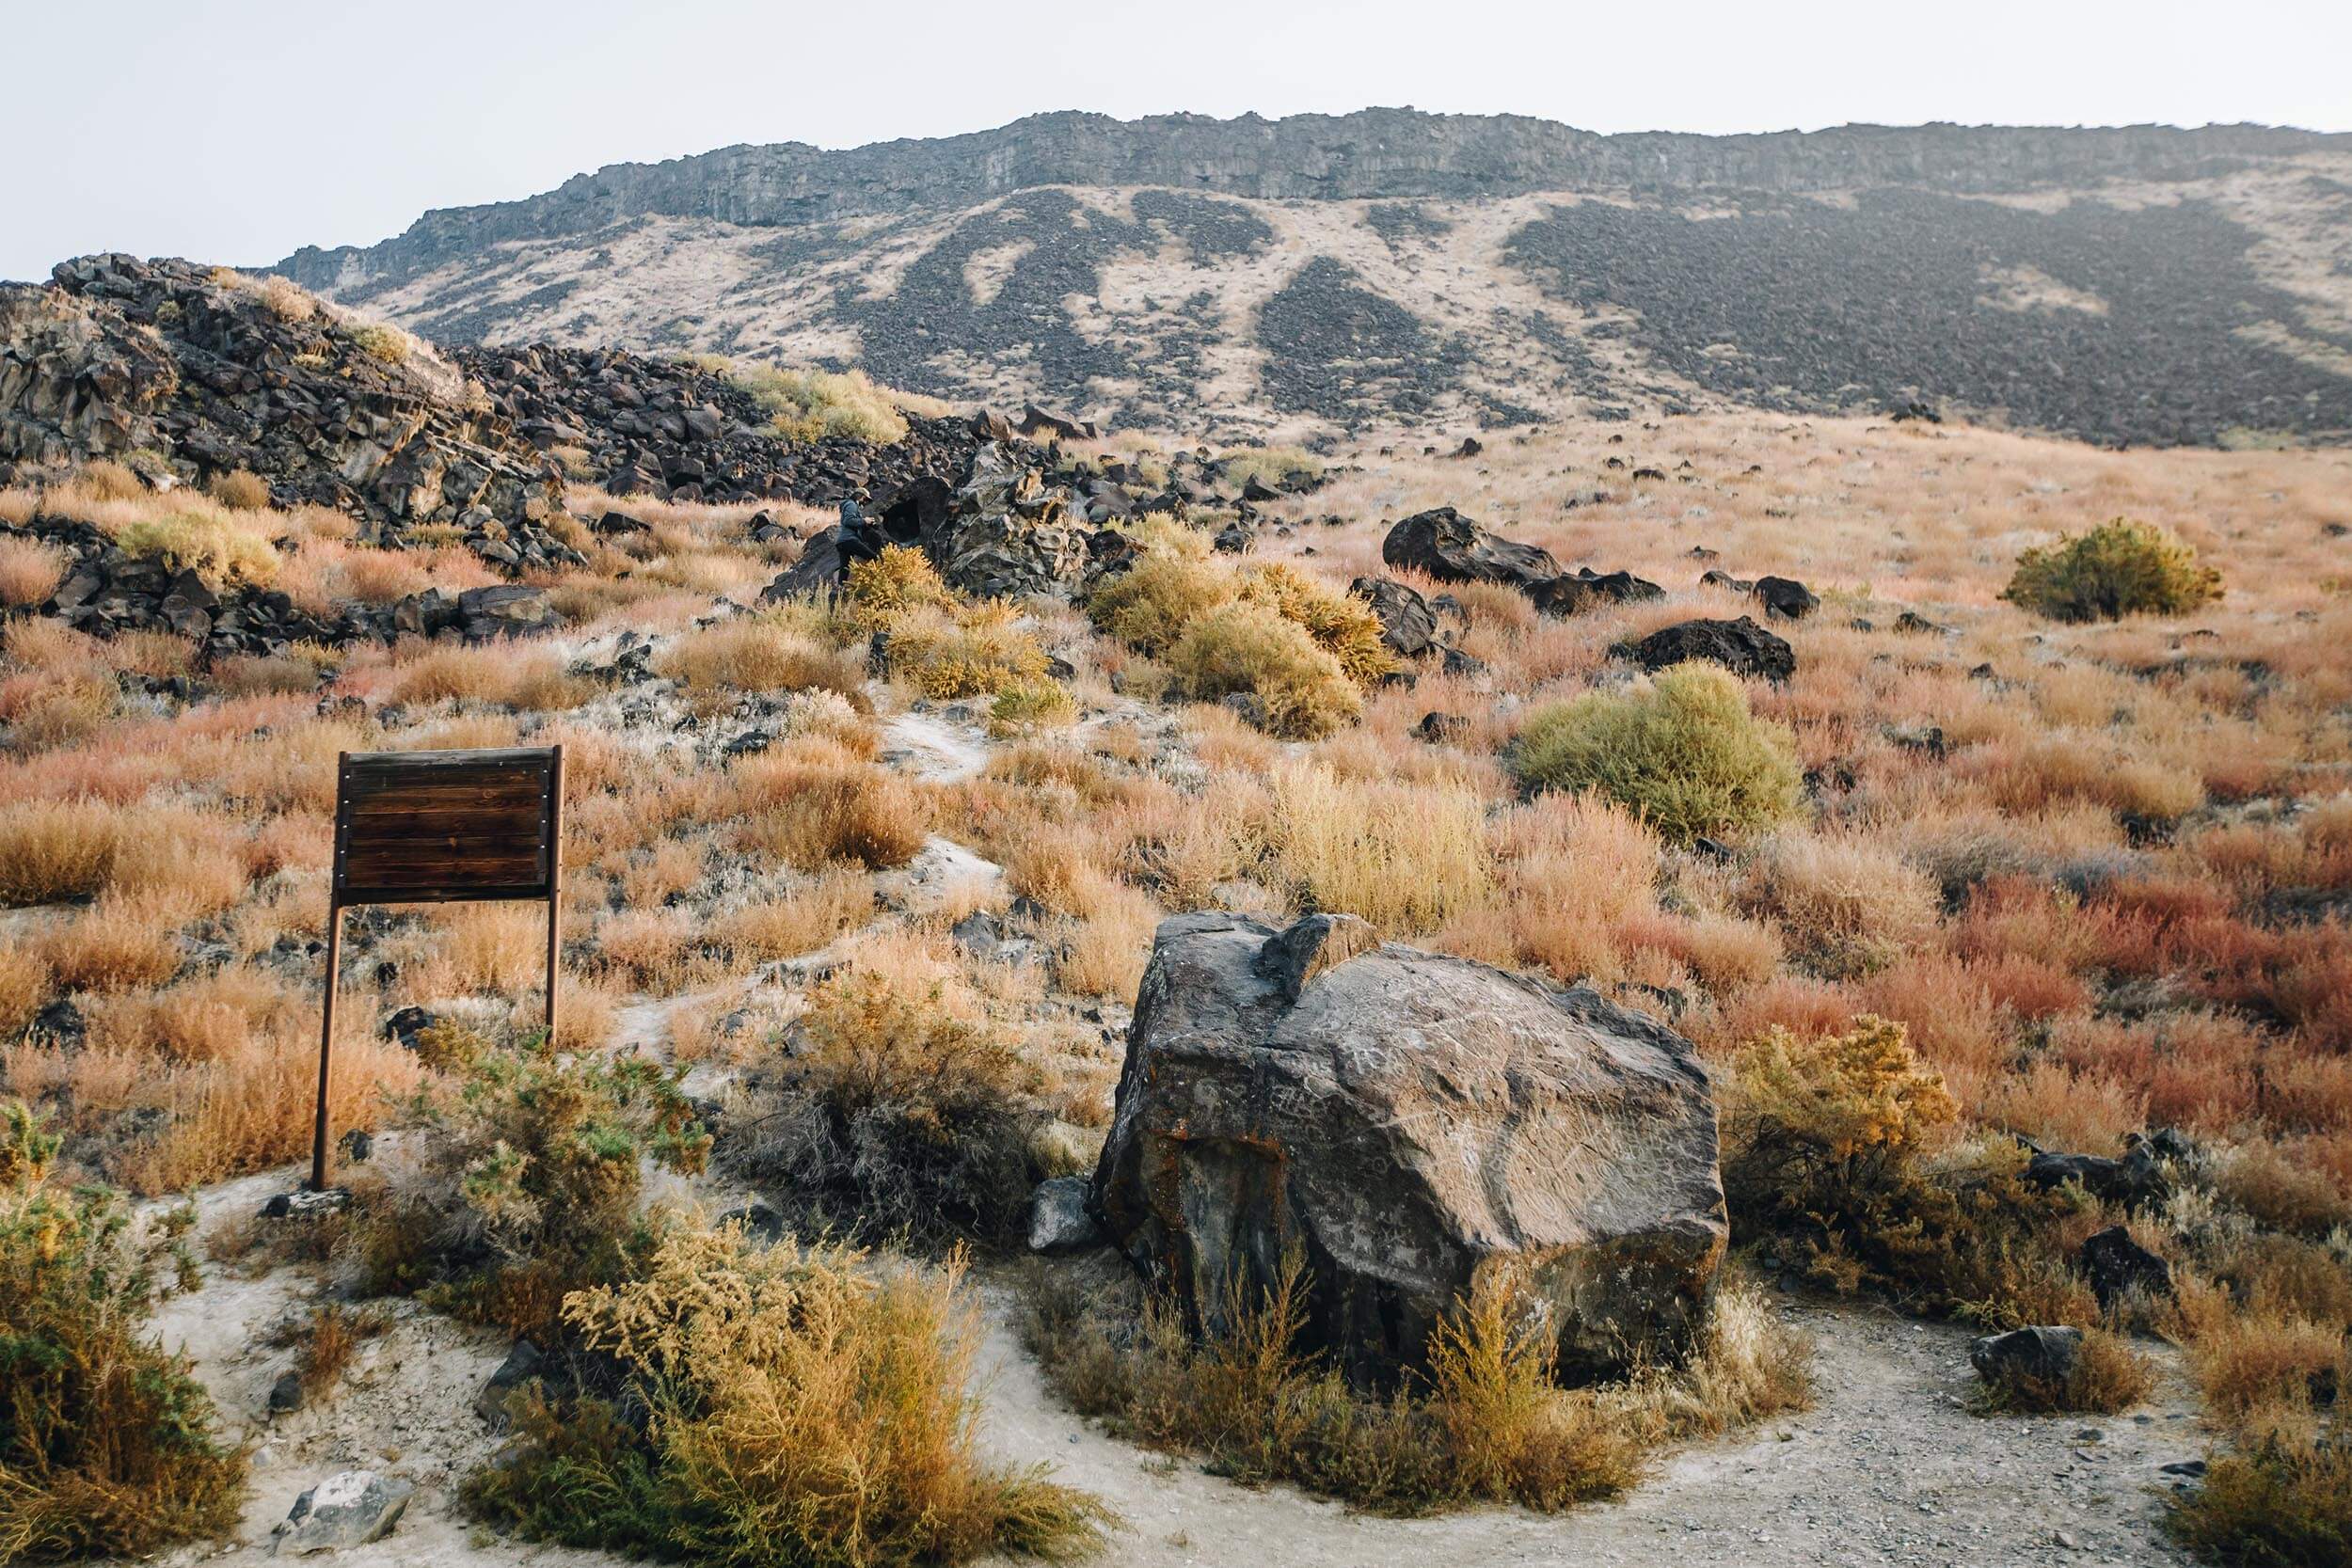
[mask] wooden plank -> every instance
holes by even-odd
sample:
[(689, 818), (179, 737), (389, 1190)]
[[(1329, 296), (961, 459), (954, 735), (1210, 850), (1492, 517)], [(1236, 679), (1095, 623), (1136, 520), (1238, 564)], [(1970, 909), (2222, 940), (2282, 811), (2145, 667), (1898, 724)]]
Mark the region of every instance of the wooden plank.
[(342, 830), (342, 842), (354, 847), (363, 845), (447, 840), (460, 840), (535, 847), (546, 840), (549, 824), (542, 809), (534, 807), (469, 812), (438, 810), (404, 816), (384, 815), (352, 819)]
[(481, 886), (488, 881), (547, 881), (548, 864), (539, 856), (474, 856), (460, 858), (426, 853), (399, 853), (395, 856), (348, 856), (341, 866), (345, 886), (357, 886), (364, 881), (447, 881), (448, 886)]
[(344, 753), (342, 766), (353, 771), (397, 765), (425, 768), (457, 767), (502, 767), (532, 762), (543, 769), (551, 769), (554, 748), (490, 748), (481, 749), (401, 751)]
[(455, 902), (541, 901), (549, 897), (549, 886), (545, 882), (519, 885), (452, 886), (354, 886), (344, 890), (343, 898), (347, 905), (432, 904)]
[(507, 776), (480, 781), (434, 779), (402, 784), (377, 791), (351, 789), (345, 792), (344, 810), (352, 816), (405, 813), (416, 809), (464, 809), (545, 803), (546, 781)]

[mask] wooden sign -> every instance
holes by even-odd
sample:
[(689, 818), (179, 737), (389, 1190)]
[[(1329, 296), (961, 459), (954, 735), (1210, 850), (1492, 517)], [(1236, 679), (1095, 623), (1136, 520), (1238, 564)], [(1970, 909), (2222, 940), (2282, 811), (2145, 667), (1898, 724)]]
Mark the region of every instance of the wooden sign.
[(343, 753), (340, 758), (311, 1187), (327, 1187), (328, 1102), (343, 909), (357, 905), (544, 899), (548, 905), (546, 1028), (550, 1045), (556, 1034), (560, 902), (563, 757), (558, 748)]

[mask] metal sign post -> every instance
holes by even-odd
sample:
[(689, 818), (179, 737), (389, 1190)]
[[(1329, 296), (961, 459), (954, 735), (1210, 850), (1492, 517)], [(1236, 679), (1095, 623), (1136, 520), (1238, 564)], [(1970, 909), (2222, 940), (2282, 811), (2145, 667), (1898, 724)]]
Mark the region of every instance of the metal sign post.
[(548, 905), (546, 1027), (550, 1045), (557, 1030), (563, 769), (562, 746), (552, 748), (342, 753), (339, 759), (334, 854), (326, 941), (326, 968), (310, 1188), (325, 1192), (328, 1174), (328, 1106), (343, 910), (363, 905), (545, 899)]

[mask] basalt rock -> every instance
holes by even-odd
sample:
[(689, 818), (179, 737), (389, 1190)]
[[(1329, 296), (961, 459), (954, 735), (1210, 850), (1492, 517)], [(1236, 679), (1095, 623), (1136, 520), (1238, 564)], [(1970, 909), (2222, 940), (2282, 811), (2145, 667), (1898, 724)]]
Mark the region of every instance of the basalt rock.
[(1677, 1034), (1583, 988), (1565, 990), (1464, 959), (1379, 942), (1360, 919), (1314, 915), (1285, 928), (1214, 912), (1176, 917), (1160, 926), (1139, 996), (1091, 1204), (1108, 1233), (1153, 1286), (1171, 1291), (1196, 1328), (1220, 1326), (1230, 1283), (1271, 1281), (1295, 1248), (1309, 1271), (1308, 1333), (1358, 1383), (1381, 1384), (1424, 1363), (1428, 1334), (1485, 1274), (1523, 1270), (1572, 1375), (1599, 1375), (1638, 1355), (1672, 1358), (1700, 1326), (1726, 1236), (1711, 1093), (1692, 1048)]
[(1389, 566), (1422, 570), (1441, 582), (1498, 582), (1526, 590), (1562, 576), (1560, 564), (1548, 551), (1493, 534), (1449, 505), (1407, 516), (1393, 527), (1383, 541), (1382, 559)]
[(288, 293), (274, 294), (235, 274), (183, 262), (98, 254), (59, 264), (48, 285), (0, 285), (0, 482), (40, 477), (101, 457), (125, 463), (159, 490), (204, 483), (230, 470), (246, 469), (267, 481), (276, 503), (332, 506), (364, 520), (375, 540), (393, 543), (421, 525), (453, 526), (484, 558), (513, 569), (584, 563), (544, 526), (561, 513), (561, 471), (488, 406), (458, 370), (422, 344)]
[(1790, 644), (1746, 616), (1732, 621), (1699, 619), (1665, 627), (1635, 641), (1614, 645), (1612, 651), (1653, 673), (1685, 661), (1700, 659), (1715, 662), (1740, 675), (1785, 681), (1794, 673), (1795, 658)]
[(1564, 618), (1600, 604), (1634, 602), (1663, 597), (1662, 586), (1623, 571), (1597, 575), (1589, 568), (1580, 568), (1576, 574), (1565, 574), (1526, 586), (1528, 596), (1541, 613)]
[(1358, 578), (1350, 584), (1350, 594), (1366, 601), (1382, 626), (1381, 641), (1391, 651), (1403, 657), (1416, 657), (1432, 650), (1438, 643), (1436, 616), (1426, 599), (1409, 586), (1386, 578)]
[(1773, 576), (1768, 576), (1756, 580), (1753, 591), (1769, 616), (1791, 620), (1803, 619), (1819, 609), (1820, 599), (1804, 584), (1796, 580)]

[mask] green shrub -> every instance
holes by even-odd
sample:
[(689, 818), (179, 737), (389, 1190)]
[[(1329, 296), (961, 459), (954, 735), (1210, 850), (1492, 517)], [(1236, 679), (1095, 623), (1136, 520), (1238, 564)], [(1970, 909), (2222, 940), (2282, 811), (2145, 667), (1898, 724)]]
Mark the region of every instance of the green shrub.
[(245, 1455), (223, 1448), (214, 1434), (212, 1403), (182, 1361), (160, 1352), (147, 1337), (146, 1323), (161, 1292), (162, 1247), (135, 1243), (124, 1205), (111, 1191), (64, 1188), (50, 1176), (56, 1147), (22, 1101), (0, 1103), (0, 1563), (144, 1557), (181, 1542), (225, 1534), (236, 1526), (246, 1475)]
[(2249, 1452), (2214, 1457), (2199, 1488), (2172, 1499), (2167, 1525), (2177, 1541), (2204, 1559), (2233, 1568), (2336, 1568), (2352, 1560), (2352, 1449), (2338, 1441), (2332, 1448), (2285, 1444), (2274, 1440)]
[(873, 558), (850, 562), (845, 572), (843, 618), (857, 634), (869, 634), (891, 627), (903, 614), (919, 608), (950, 609), (957, 600), (927, 555), (917, 548), (891, 544)]
[(356, 346), (371, 356), (389, 364), (403, 364), (416, 348), (415, 340), (405, 331), (389, 324), (368, 323), (352, 327), (350, 336)]
[(552, 1345), (559, 1334), (561, 1303), (568, 1292), (623, 1277), (658, 1240), (658, 1226), (637, 1213), (644, 1161), (690, 1175), (705, 1167), (710, 1141), (676, 1084), (681, 1075), (637, 1055), (606, 1062), (557, 1056), (539, 1046), (453, 1052), (448, 1062), (465, 1072), (453, 1104), (421, 1098), (417, 1107), (426, 1150), (418, 1180), (371, 1195), (359, 1239), (371, 1283), (377, 1291), (414, 1291), (437, 1307)]
[(129, 520), (115, 531), (115, 541), (128, 555), (157, 558), (175, 570), (192, 570), (214, 587), (267, 582), (276, 576), (279, 563), (278, 554), (267, 535), (241, 520), (218, 503), (192, 499), (187, 506)]
[(955, 1266), (933, 1274), (869, 1267), (862, 1254), (840, 1245), (752, 1247), (734, 1227), (672, 1235), (637, 1277), (567, 1299), (564, 1322), (589, 1350), (610, 1357), (626, 1382), (619, 1402), (589, 1398), (551, 1407), (528, 1393), (512, 1402), (517, 1430), (505, 1456), (470, 1479), (466, 1497), (478, 1514), (532, 1539), (743, 1568), (877, 1568), (960, 1562), (1002, 1552), (1067, 1559), (1097, 1544), (1111, 1515), (1090, 1497), (1045, 1481), (1042, 1471), (990, 1467), (977, 1457), (973, 1372), (981, 1335)]
[(864, 372), (791, 371), (766, 365), (731, 365), (716, 362), (728, 380), (749, 394), (770, 414), (779, 434), (793, 441), (808, 441), (837, 436), (884, 446), (904, 438), (908, 426), (892, 394), (876, 386)]
[(1077, 712), (1076, 704), (1067, 687), (1048, 676), (1032, 679), (1015, 679), (1000, 687), (992, 701), (988, 725), (992, 736), (1003, 738), (1072, 723)]
[(1355, 721), (1361, 712), (1361, 696), (1334, 656), (1318, 646), (1307, 629), (1260, 603), (1231, 603), (1192, 621), (1167, 657), (1168, 667), (1193, 699), (1214, 701), (1237, 693), (1252, 700), (1251, 721), (1274, 736), (1295, 739), (1318, 739)]
[(2066, 622), (2111, 620), (2135, 613), (2186, 614), (2222, 596), (2219, 572), (2197, 564), (2195, 551), (2162, 528), (2118, 518), (2053, 546), (2029, 549), (2020, 555), (2012, 579), (2001, 596), (2028, 610)]
[(1705, 833), (1758, 832), (1793, 816), (1802, 805), (1802, 783), (1791, 738), (1784, 726), (1752, 717), (1743, 687), (1729, 672), (1703, 664), (1685, 664), (1660, 673), (1648, 687), (1623, 694), (1595, 693), (1536, 711), (1519, 737), (1514, 768), (1530, 789), (1595, 789), (1632, 810), (1662, 836), (1685, 844)]
[(1045, 680), (1051, 661), (1033, 635), (1020, 624), (1019, 612), (1000, 600), (990, 600), (948, 610), (925, 609), (906, 611), (891, 626), (883, 654), (891, 676), (906, 681), (928, 698), (943, 701), (994, 694), (1009, 687), (1031, 685)]

